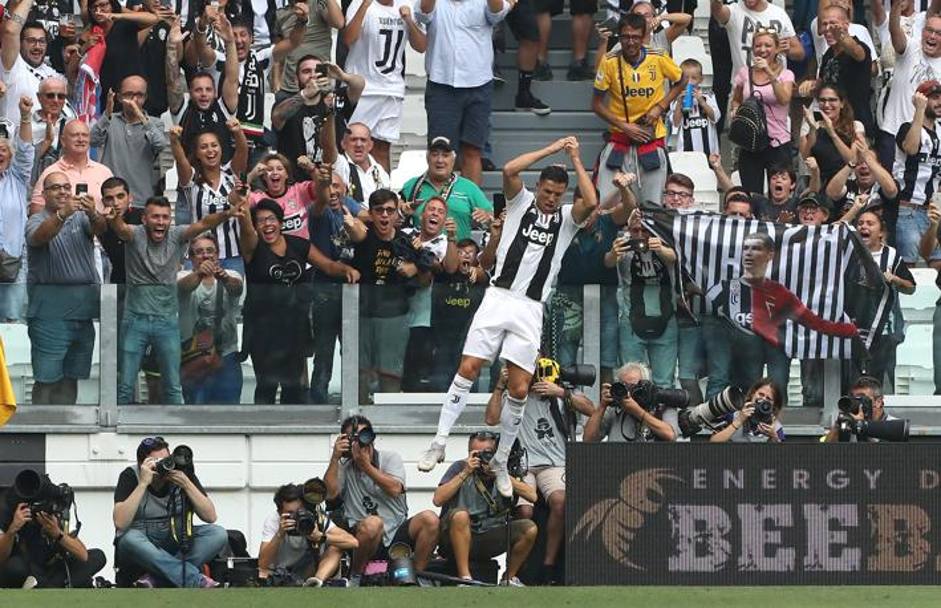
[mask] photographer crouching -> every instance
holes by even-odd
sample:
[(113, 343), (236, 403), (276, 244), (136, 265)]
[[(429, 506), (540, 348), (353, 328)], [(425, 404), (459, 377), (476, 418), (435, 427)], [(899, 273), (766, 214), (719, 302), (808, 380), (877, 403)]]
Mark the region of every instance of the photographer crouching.
[(302, 485), (288, 484), (281, 486), (273, 496), (277, 511), (268, 515), (264, 523), (258, 561), (259, 579), (273, 586), (302, 584), (309, 587), (319, 587), (337, 572), (343, 551), (356, 549), (359, 543), (352, 535), (334, 524), (324, 510), (323, 502), (326, 497), (326, 485), (320, 479), (314, 478)]
[[(546, 542), (543, 563), (539, 578), (540, 584), (555, 585), (564, 578), (556, 569), (556, 561), (565, 536), (565, 477), (566, 443), (574, 438), (578, 414), (589, 417), (595, 412), (591, 401), (584, 395), (573, 392), (574, 386), (589, 386), (594, 384), (595, 376), (593, 366), (574, 366), (562, 368), (553, 359), (539, 358), (536, 365), (536, 370), (524, 410), (519, 439), (527, 455), (528, 470), (523, 480), (532, 490), (542, 495), (549, 512), (546, 524)], [(492, 426), (499, 425), (503, 396), (509, 378), (505, 367), (486, 407), (485, 424)], [(534, 502), (520, 495), (517, 513), (523, 519), (533, 519)]]
[(584, 442), (597, 442), (607, 437), (609, 442), (676, 441), (677, 408), (687, 407), (688, 397), (683, 390), (658, 388), (650, 381), (651, 373), (647, 366), (638, 362), (628, 362), (615, 373), (615, 382), (602, 384), (601, 403), (591, 416), (585, 426), (583, 436)]
[(712, 435), (709, 442), (782, 442), (785, 438), (784, 430), (779, 420), (784, 403), (781, 389), (769, 378), (761, 378), (753, 384), (746, 394), (744, 405), (737, 411), (725, 415), (726, 426)]
[[(187, 446), (177, 446), (171, 455), (167, 442), (162, 437), (148, 437), (140, 443), (136, 451), (137, 466), (126, 468), (120, 475), (114, 495), (113, 519), (116, 529), (115, 552), (117, 566), (144, 572), (134, 586), (148, 588), (160, 586), (181, 587), (215, 587), (219, 584), (201, 573), (202, 566), (216, 556), (227, 543), (227, 532), (222, 526), (214, 525), (216, 514), (214, 505), (194, 472), (191, 451)], [(208, 525), (192, 525), (193, 514)]]
[[(488, 431), (473, 433), (468, 440), (468, 458), (452, 464), (440, 481), (433, 497), (433, 504), (442, 508), (441, 518), (442, 522), (440, 552), (445, 556), (454, 559), (458, 577), (471, 580), (470, 560), (487, 560), (508, 551), (505, 573), (500, 584), (505, 586), (522, 587), (517, 575), (534, 545), (538, 531), (536, 524), (528, 519), (508, 520), (515, 501), (500, 494), (495, 485), (495, 475), (490, 465), (497, 448), (497, 435)], [(513, 453), (508, 464), (514, 494), (534, 504), (537, 499), (536, 491), (519, 479), (512, 470)]]
[(838, 413), (823, 442), (851, 442), (862, 441), (873, 442), (882, 441), (903, 442), (908, 441), (910, 424), (908, 420), (900, 419), (887, 413), (884, 408), (884, 399), (881, 382), (872, 376), (860, 376), (852, 386), (848, 395), (840, 398), (838, 402)]
[(350, 586), (359, 586), (365, 568), (369, 560), (387, 558), (389, 548), (395, 544), (405, 544), (412, 547), (415, 571), (425, 570), (438, 540), (438, 517), (431, 511), (427, 510), (409, 518), (406, 494), (405, 471), (401, 456), (390, 450), (376, 450), (374, 443), (376, 436), (370, 421), (365, 416), (353, 415), (341, 423), (341, 433), (335, 442), (329, 465), (324, 477), (328, 500), (342, 499), (343, 526), (354, 535), (358, 545), (352, 556)]
[(0, 588), (91, 588), (93, 576), (106, 565), (105, 553), (98, 549), (88, 550), (78, 537), (78, 528), (72, 533), (69, 529), (69, 513), (74, 501), (72, 489), (65, 484), (53, 485), (48, 477), (31, 470), (23, 470), (17, 477), (0, 510)]

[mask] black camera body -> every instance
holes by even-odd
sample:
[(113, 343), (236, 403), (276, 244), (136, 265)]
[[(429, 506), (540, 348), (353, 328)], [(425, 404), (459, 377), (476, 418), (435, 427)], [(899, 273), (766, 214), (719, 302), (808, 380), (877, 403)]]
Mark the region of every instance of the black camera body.
[(293, 536), (302, 536), (306, 537), (313, 533), (318, 527), (318, 518), (316, 514), (305, 507), (301, 507), (291, 514), (291, 519), (296, 523), (294, 528), (287, 533)]
[(629, 250), (638, 253), (644, 253), (649, 251), (649, 242), (647, 238), (631, 238), (627, 240), (627, 246)]
[(491, 449), (476, 451), (475, 454), (482, 464), (489, 465), (495, 455), (495, 450)]
[(751, 426), (756, 429), (759, 424), (772, 424), (774, 417), (774, 411), (773, 404), (770, 400), (764, 399), (759, 399), (754, 402), (754, 412), (750, 418)]
[(170, 455), (157, 461), (155, 465), (155, 472), (158, 477), (164, 477), (173, 470), (179, 470), (185, 473), (193, 473), (193, 454), (192, 449), (185, 445), (178, 445)]
[[(367, 427), (357, 432), (350, 432), (346, 434), (346, 436), (352, 448), (352, 444), (355, 442), (359, 444), (361, 448), (371, 446), (375, 439), (376, 435), (371, 427)], [(344, 458), (352, 458), (352, 450), (343, 453)]]
[(866, 420), (871, 420), (873, 412), (873, 402), (867, 395), (848, 395), (840, 397), (837, 403), (839, 411), (843, 414), (851, 416), (858, 416), (861, 410)]
[(391, 244), (396, 266), (404, 262), (409, 262), (413, 263), (422, 271), (427, 271), (432, 269), (437, 263), (437, 259), (435, 255), (431, 250), (423, 248), (415, 248), (410, 238), (404, 234), (400, 234), (393, 239)]
[(689, 394), (683, 389), (660, 388), (648, 380), (643, 380), (632, 385), (627, 384), (621, 381), (616, 381), (611, 384), (610, 392), (615, 405), (620, 408), (621, 401), (629, 396), (646, 411), (653, 412), (661, 407), (682, 409), (689, 405)]
[(855, 435), (859, 441), (875, 440), (893, 442), (907, 442), (910, 434), (910, 421), (902, 419), (874, 421), (866, 419), (858, 420), (848, 413), (842, 412), (838, 415), (837, 421), (838, 441), (847, 443)]
[(55, 516), (61, 520), (66, 519), (71, 508), (74, 503), (74, 490), (66, 483), (54, 484), (48, 476), (31, 469), (24, 469), (14, 478), (13, 491), (19, 501), (27, 503), (32, 514), (43, 513)]

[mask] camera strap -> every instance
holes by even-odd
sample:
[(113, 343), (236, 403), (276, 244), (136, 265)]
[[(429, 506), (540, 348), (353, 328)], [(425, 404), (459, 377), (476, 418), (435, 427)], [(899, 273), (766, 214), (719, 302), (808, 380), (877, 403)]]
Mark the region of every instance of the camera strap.
[[(458, 177), (456, 173), (452, 172), (448, 182), (442, 190), (436, 195), (442, 198), (447, 202), (456, 183), (457, 177)], [(427, 177), (427, 171), (419, 178), (414, 187), (410, 202), (414, 203), (417, 202), (421, 190), (425, 184), (430, 182)]]
[(566, 442), (569, 440), (569, 425), (559, 407), (559, 399), (554, 397), (548, 399), (549, 403), (548, 408), (551, 417), (556, 427), (562, 435)]
[[(492, 515), (497, 516), (505, 513), (509, 511), (509, 507), (508, 505), (501, 507), (490, 491), (483, 482), (479, 475), (474, 475), (474, 485), (479, 494), (484, 498), (487, 503)], [(504, 497), (500, 496), (501, 500)]]

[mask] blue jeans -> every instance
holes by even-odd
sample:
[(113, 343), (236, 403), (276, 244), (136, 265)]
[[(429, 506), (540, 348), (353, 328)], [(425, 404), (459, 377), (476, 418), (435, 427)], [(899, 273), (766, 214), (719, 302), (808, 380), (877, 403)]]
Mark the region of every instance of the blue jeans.
[(703, 315), (701, 319), (702, 327), (702, 336), (708, 379), (706, 394), (706, 399), (710, 398), (724, 390), (730, 383), (731, 347), (729, 332), (734, 331), (725, 319), (714, 315)]
[[(927, 206), (917, 209), (899, 206), (896, 228), (896, 247), (899, 253), (905, 261), (912, 264), (921, 259), (918, 251), (921, 237), (928, 230), (930, 225), (927, 215)], [(932, 260), (941, 259), (941, 248), (936, 247), (930, 256)]]
[(674, 387), (678, 352), (678, 329), (675, 317), (669, 321), (664, 331), (659, 337), (644, 339), (635, 334), (628, 319), (626, 311), (623, 307), (619, 331), (621, 359), (625, 364), (629, 362), (640, 362), (647, 363), (651, 369), (652, 381), (659, 387)]
[(221, 367), (215, 372), (204, 378), (200, 381), (192, 384), (183, 383), (181, 387), (186, 404), (239, 404), (243, 380), (239, 355), (237, 351), (224, 356), (221, 361)]
[(179, 546), (170, 534), (169, 528), (162, 530), (147, 530), (131, 529), (124, 533), (116, 542), (116, 561), (118, 565), (130, 563), (158, 579), (158, 583), (175, 587), (199, 587), (202, 579), (200, 567), (220, 553), (227, 542), (227, 533), (224, 527), (210, 524), (194, 526), (192, 546), (186, 555), (185, 565), (181, 563)]
[(144, 315), (126, 310), (121, 325), (120, 355), (121, 359), (120, 376), (118, 387), (118, 404), (131, 404), (141, 364), (147, 346), (152, 344), (161, 375), (161, 380), (164, 400), (167, 404), (182, 405), (183, 401), (180, 376), (181, 345), (178, 318), (174, 316)]

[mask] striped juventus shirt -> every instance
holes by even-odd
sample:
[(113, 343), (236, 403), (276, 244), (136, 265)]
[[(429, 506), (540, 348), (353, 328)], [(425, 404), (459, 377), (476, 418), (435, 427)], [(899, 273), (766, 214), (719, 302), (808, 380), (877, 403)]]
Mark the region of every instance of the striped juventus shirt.
[[(230, 206), (227, 199), (228, 195), (234, 185), (235, 177), (228, 162), (222, 167), (219, 188), (216, 189), (206, 182), (198, 183), (194, 179), (188, 184), (180, 186), (182, 191), (192, 212), (193, 222), (199, 221), (204, 217), (211, 214), (227, 210)], [(235, 218), (229, 218), (223, 222), (213, 231), (219, 247), (219, 260), (234, 257), (240, 257), (240, 252), (238, 223)]]
[(935, 130), (926, 127), (922, 127), (919, 152), (914, 155), (907, 155), (901, 146), (912, 125), (911, 121), (902, 124), (896, 137), (896, 148), (893, 175), (900, 185), (898, 201), (907, 201), (916, 205), (924, 205), (936, 191), (939, 166), (941, 162), (941, 143)]
[(497, 260), (491, 284), (537, 301), (544, 302), (548, 299), (552, 286), (560, 269), (563, 256), (581, 226), (572, 218), (573, 204), (561, 206), (554, 214), (543, 214), (536, 205), (534, 194), (524, 186), (516, 196), (506, 201), (506, 218), (497, 252)]

